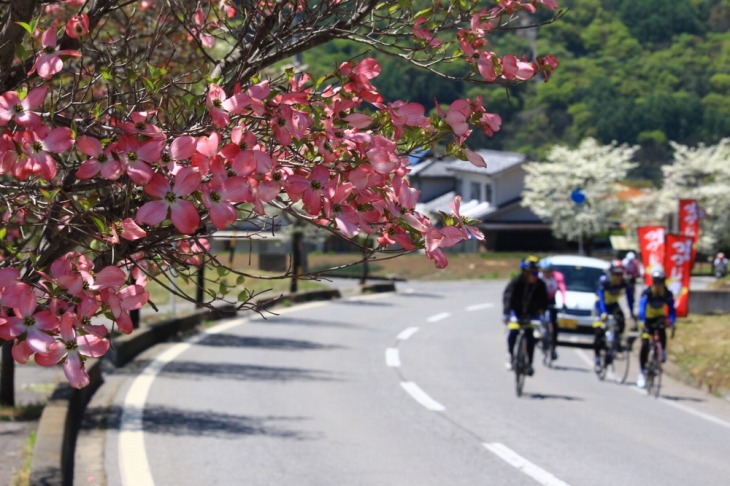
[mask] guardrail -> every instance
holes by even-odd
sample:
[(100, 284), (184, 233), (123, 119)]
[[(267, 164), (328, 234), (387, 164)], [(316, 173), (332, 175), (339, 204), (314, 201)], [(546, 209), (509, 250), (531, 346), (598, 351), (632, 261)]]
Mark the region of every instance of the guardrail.
[(730, 313), (730, 292), (719, 290), (711, 290), (701, 289), (699, 290), (692, 290), (689, 295), (688, 308), (689, 306), (689, 312), (697, 314), (705, 314), (726, 313)]

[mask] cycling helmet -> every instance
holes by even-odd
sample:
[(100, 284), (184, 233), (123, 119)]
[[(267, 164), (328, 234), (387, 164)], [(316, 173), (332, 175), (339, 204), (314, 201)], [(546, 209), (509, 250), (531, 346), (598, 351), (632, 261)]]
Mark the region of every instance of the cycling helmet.
[(624, 268), (621, 261), (619, 260), (615, 260), (611, 262), (609, 269), (609, 273), (613, 275), (623, 275), (624, 273)]
[(664, 284), (666, 281), (666, 276), (665, 272), (661, 269), (654, 269), (651, 273), (652, 284)]
[(545, 271), (550, 271), (554, 270), (554, 265), (551, 261), (547, 259), (542, 259), (544, 260), (541, 260), (539, 265), (540, 269), (544, 270)]
[(626, 255), (626, 259), (630, 261), (635, 259), (636, 258), (636, 254), (632, 251), (629, 251)]
[(533, 256), (528, 256), (521, 261), (520, 266), (521, 270), (530, 270), (537, 271), (539, 267), (539, 261), (537, 257)]

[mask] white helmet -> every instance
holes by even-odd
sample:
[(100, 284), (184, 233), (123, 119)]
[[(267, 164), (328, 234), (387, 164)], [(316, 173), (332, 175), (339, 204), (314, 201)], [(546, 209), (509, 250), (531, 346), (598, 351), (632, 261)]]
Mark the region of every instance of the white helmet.
[(626, 254), (626, 258), (629, 260), (632, 260), (636, 258), (636, 254), (632, 251), (630, 251)]

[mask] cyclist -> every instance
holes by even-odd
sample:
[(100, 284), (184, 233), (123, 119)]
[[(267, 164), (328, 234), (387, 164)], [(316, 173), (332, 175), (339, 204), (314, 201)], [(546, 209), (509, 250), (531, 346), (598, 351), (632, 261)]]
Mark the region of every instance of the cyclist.
[(563, 308), (565, 308), (567, 288), (566, 290), (564, 275), (560, 272), (555, 270), (553, 264), (548, 260), (543, 260), (540, 264), (540, 277), (545, 283), (548, 296), (549, 308), (548, 306), (549, 323), (548, 323), (551, 333), (551, 339), (552, 359), (556, 360), (558, 356), (556, 351), (558, 330), (557, 319), (558, 310), (557, 310), (555, 297), (559, 291), (562, 297)]
[(641, 278), (642, 274), (641, 264), (633, 251), (629, 251), (625, 256), (622, 262), (625, 272), (625, 278), (628, 283), (627, 294), (631, 293), (635, 302), (636, 290), (636, 282)]
[[(520, 322), (526, 319), (542, 319), (548, 307), (548, 296), (545, 284), (539, 277), (538, 259), (533, 256), (528, 256), (520, 262), (521, 273), (510, 281), (505, 289), (503, 297), (503, 322), (508, 325), (508, 336), (507, 340), (508, 352), (508, 359), (506, 366), (508, 370), (512, 370), (512, 362), (513, 352), (519, 330)], [(535, 343), (533, 332), (526, 332), (528, 357), (528, 363), (527, 375), (532, 375), (534, 371), (532, 365)]]
[(666, 326), (675, 326), (676, 316), (673, 294), (666, 288), (666, 276), (663, 270), (658, 268), (653, 270), (651, 274), (651, 285), (642, 292), (639, 305), (639, 320), (641, 321), (642, 331), (641, 337), (642, 341), (639, 358), (640, 362), (640, 372), (637, 379), (637, 386), (643, 389), (645, 385), (645, 378), (644, 371), (648, 358), (653, 327), (658, 322), (664, 321), (666, 325), (658, 327), (659, 336), (662, 347), (662, 362), (666, 361)]
[(719, 252), (713, 261), (713, 267), (716, 278), (721, 278), (725, 276), (727, 272), (728, 260), (725, 256), (723, 252)]
[(595, 330), (594, 349), (596, 370), (600, 369), (600, 352), (604, 344), (606, 322), (610, 313), (616, 317), (616, 338), (620, 344), (625, 325), (625, 317), (619, 303), (622, 295), (626, 296), (627, 303), (631, 317), (635, 320), (634, 307), (634, 295), (627, 291), (628, 285), (624, 278), (624, 269), (620, 260), (614, 260), (610, 265), (607, 275), (602, 275), (599, 280), (595, 308), (595, 314), (596, 320), (593, 326)]

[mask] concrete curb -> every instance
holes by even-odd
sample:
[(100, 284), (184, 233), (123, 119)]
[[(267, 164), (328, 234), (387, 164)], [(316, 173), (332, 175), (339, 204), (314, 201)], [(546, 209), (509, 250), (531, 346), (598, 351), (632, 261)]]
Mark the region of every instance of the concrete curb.
[[(98, 360), (89, 360), (86, 367), (92, 381), (89, 386), (80, 390), (73, 389), (66, 382), (57, 386), (40, 417), (30, 470), (30, 484), (46, 486), (72, 486), (74, 477), (74, 461), (76, 442), (87, 405), (104, 381), (102, 375), (102, 362)], [(223, 307), (214, 311), (202, 309), (182, 318), (169, 320), (147, 326), (142, 326), (130, 335), (123, 335), (112, 340), (112, 347), (104, 359), (117, 367), (123, 367), (144, 351), (183, 332), (190, 331), (204, 321), (235, 317), (236, 311), (230, 307)], [(266, 309), (288, 303), (300, 303), (341, 298), (341, 293), (336, 288), (282, 295), (278, 297), (263, 299), (257, 302), (257, 308)], [(396, 290), (393, 282), (359, 286), (359, 293), (392, 292)]]

